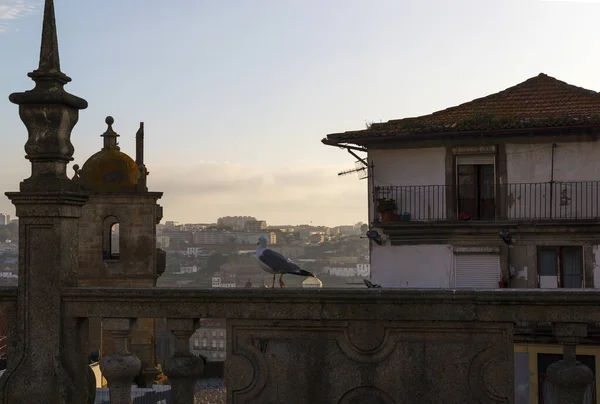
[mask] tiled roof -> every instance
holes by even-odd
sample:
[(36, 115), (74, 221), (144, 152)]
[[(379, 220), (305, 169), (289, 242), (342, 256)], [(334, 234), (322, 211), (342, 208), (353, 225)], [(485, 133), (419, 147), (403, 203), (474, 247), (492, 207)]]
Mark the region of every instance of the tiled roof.
[(355, 142), (369, 138), (396, 137), (424, 134), (432, 135), (471, 131), (479, 132), (533, 128), (543, 128), (588, 125), (600, 125), (600, 93), (571, 85), (542, 73), (506, 90), (428, 115), (389, 121), (385, 123), (374, 123), (368, 129), (327, 135), (323, 142), (328, 144), (340, 142)]

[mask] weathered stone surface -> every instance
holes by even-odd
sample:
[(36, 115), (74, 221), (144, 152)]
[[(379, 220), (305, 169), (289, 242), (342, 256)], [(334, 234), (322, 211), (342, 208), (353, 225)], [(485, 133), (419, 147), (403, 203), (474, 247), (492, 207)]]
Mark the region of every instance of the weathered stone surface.
[(588, 367), (576, 360), (576, 346), (582, 338), (587, 337), (587, 324), (581, 323), (556, 323), (554, 326), (554, 333), (559, 343), (563, 344), (563, 360), (550, 365), (547, 370), (548, 377), (552, 385), (555, 396), (556, 404), (564, 404), (579, 403), (583, 402), (586, 390), (590, 384), (594, 379), (594, 374)]
[(176, 350), (175, 354), (166, 360), (163, 366), (163, 372), (169, 379), (172, 389), (173, 400), (177, 404), (187, 404), (193, 402), (194, 398), (194, 388), (197, 380), (202, 374), (204, 367), (204, 363), (202, 359), (190, 353), (189, 344), (189, 338), (192, 336), (199, 324), (199, 320), (187, 319), (168, 319), (166, 324), (175, 337), (176, 343)]
[(512, 326), (508, 324), (426, 323), (370, 322), (375, 338), (367, 343), (364, 332), (349, 322), (311, 322), (297, 321), (263, 322), (228, 319), (228, 344), (227, 379), (228, 403), (280, 403), (293, 396), (295, 403), (392, 403), (417, 402), (421, 403), (462, 402), (467, 396), (481, 403), (507, 402), (512, 395)]
[(131, 400), (131, 386), (135, 378), (139, 374), (142, 365), (140, 360), (128, 351), (128, 339), (136, 324), (136, 320), (125, 318), (111, 318), (103, 320), (104, 329), (109, 333), (114, 344), (114, 350), (113, 354), (104, 356), (100, 362), (100, 368), (104, 377), (106, 378), (110, 392), (110, 402), (113, 404), (129, 404)]

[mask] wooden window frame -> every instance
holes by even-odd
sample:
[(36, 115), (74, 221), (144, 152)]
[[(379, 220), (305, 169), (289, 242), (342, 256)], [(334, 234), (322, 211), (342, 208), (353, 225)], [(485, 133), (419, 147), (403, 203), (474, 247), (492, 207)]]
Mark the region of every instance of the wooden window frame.
[(582, 246), (572, 245), (566, 245), (562, 246), (537, 246), (537, 260), (536, 264), (537, 276), (537, 287), (540, 288), (540, 252), (543, 250), (554, 250), (556, 255), (556, 266), (557, 288), (564, 288), (563, 284), (562, 263), (562, 257), (563, 249), (568, 248), (578, 248), (580, 253), (581, 285), (581, 289), (585, 288), (585, 275), (584, 252)]

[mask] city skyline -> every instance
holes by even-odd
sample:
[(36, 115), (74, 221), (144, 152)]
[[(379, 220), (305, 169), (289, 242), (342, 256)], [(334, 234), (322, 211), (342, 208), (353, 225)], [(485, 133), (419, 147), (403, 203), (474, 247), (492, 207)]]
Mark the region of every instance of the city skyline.
[[(63, 71), (74, 79), (66, 89), (90, 101), (73, 132), (75, 163), (80, 165), (100, 148), (105, 116), (113, 115), (123, 152), (134, 154), (134, 135), (140, 120), (146, 123), (146, 161), (149, 171), (149, 189), (166, 192), (161, 202), (167, 216), (181, 222), (199, 222), (226, 215), (254, 215), (273, 223), (313, 222), (328, 225), (368, 220), (366, 184), (355, 176), (337, 177), (337, 172), (354, 167), (354, 159), (345, 152), (319, 143), (326, 134), (364, 128), (365, 123), (425, 114), (501, 90), (542, 72), (589, 89), (600, 89), (598, 74), (600, 60), (580, 38), (594, 38), (595, 14), (600, 6), (591, 2), (557, 2), (532, 0), (480, 1), (363, 2), (356, 0), (340, 5), (301, 1), (253, 3), (211, 3), (179, 0), (174, 2), (109, 0), (98, 3), (59, 0), (56, 6)], [(33, 86), (25, 72), (36, 69), (39, 45), (41, 0), (0, 0), (0, 51), (13, 57), (0, 67), (0, 93), (7, 95)], [(27, 135), (16, 107), (0, 96), (0, 115), (5, 150), (22, 150)], [(13, 191), (30, 170), (21, 153), (9, 153), (1, 162), (0, 190)], [(14, 216), (14, 209), (6, 198), (0, 198), (0, 210)]]

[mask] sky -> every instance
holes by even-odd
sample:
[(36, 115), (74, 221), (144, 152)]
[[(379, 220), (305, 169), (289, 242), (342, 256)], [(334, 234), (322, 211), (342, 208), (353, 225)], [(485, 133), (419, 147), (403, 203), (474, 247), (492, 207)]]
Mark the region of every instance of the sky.
[[(547, 1), (539, 0), (226, 0), (105, 0), (101, 1), (55, 0), (62, 71), (73, 79), (66, 90), (89, 101), (72, 133), (76, 164), (82, 165), (86, 159), (101, 148), (106, 115), (114, 116), (122, 152), (135, 156), (135, 133), (141, 121), (145, 122), (145, 161), (150, 174), (147, 182), (152, 191), (164, 191), (165, 219), (188, 223), (213, 222), (222, 215), (250, 215), (274, 224), (312, 223), (332, 226), (367, 221), (367, 183), (354, 175), (338, 177), (337, 172), (354, 168), (355, 159), (342, 149), (323, 145), (320, 140), (327, 134), (365, 128), (364, 124), (426, 114), (497, 92), (544, 72), (565, 82), (600, 91), (600, 37), (596, 29), (600, 18), (600, 0)], [(31, 170), (23, 149), (28, 134), (18, 115), (18, 107), (7, 100), (10, 93), (28, 90), (34, 83), (25, 75), (38, 65), (43, 0), (0, 0), (0, 191), (14, 191)], [(0, 211), (14, 215), (14, 208), (6, 197), (0, 196)]]

